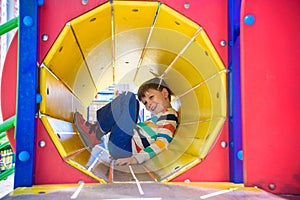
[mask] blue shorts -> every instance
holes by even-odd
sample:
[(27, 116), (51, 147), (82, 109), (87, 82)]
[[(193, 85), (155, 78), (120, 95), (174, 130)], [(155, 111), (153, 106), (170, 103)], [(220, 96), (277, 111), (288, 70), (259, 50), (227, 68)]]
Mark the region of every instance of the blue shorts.
[(115, 159), (121, 158), (128, 157), (132, 156), (132, 144), (133, 130), (137, 123), (139, 110), (139, 102), (135, 96), (132, 92), (127, 92), (121, 94), (115, 99), (97, 111), (97, 120), (102, 130), (106, 132), (111, 132), (109, 138), (108, 145), (108, 149), (111, 156)]

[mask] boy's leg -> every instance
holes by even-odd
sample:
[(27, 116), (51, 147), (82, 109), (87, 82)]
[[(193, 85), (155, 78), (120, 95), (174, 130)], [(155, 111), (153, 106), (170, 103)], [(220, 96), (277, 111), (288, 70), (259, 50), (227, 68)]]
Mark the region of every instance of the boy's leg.
[(132, 93), (127, 93), (127, 94), (123, 96), (122, 101), (123, 108), (122, 108), (121, 112), (111, 130), (111, 133), (109, 137), (108, 145), (108, 149), (110, 153), (111, 156), (116, 159), (119, 158), (126, 157), (130, 157), (132, 154), (132, 143), (133, 130), (136, 125), (138, 117), (139, 107), (139, 103), (134, 94)]
[(133, 93), (129, 92), (126, 93), (128, 94), (124, 93), (121, 94), (111, 102), (107, 104), (98, 110), (97, 111), (97, 120), (99, 124), (99, 125), (104, 132), (110, 132), (112, 128), (121, 115), (123, 111), (124, 108), (128, 107), (126, 100), (129, 97), (126, 95), (134, 95)]
[[(98, 123), (92, 124), (86, 121), (85, 120), (80, 113), (76, 112), (74, 115), (74, 121), (77, 128), (80, 134), (81, 138), (88, 147), (92, 147), (101, 142), (101, 137), (110, 131), (116, 133), (122, 137), (126, 132), (132, 131), (136, 123), (139, 109), (139, 104), (135, 97), (134, 93), (128, 92), (120, 95), (115, 99), (97, 111), (97, 119)], [(125, 137), (119, 142), (113, 142), (114, 144), (125, 143), (125, 141), (129, 141), (128, 134), (125, 134)], [(127, 126), (129, 123), (129, 127), (133, 127), (128, 129)], [(115, 135), (114, 133), (110, 135)], [(115, 136), (111, 137), (114, 138)], [(112, 140), (115, 141), (115, 139)]]
[(76, 112), (74, 115), (74, 121), (75, 125), (78, 130), (80, 134), (79, 135), (81, 139), (85, 144), (87, 146), (91, 148), (98, 144), (102, 142), (101, 139), (102, 135), (103, 137), (105, 133), (102, 131), (98, 125), (98, 123), (94, 124), (87, 122), (79, 112)]

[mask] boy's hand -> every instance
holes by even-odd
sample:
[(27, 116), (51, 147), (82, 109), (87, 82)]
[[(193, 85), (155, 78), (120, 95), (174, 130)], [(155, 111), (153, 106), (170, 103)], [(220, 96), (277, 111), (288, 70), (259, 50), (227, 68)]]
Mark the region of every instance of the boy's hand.
[(115, 161), (115, 165), (119, 166), (122, 165), (133, 165), (138, 164), (138, 161), (133, 157), (129, 157), (125, 158), (120, 158)]

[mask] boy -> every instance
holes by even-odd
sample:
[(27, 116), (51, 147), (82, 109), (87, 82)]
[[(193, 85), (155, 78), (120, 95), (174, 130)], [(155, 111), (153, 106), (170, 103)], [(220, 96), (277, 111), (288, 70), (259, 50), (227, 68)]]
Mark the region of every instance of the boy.
[(138, 99), (144, 104), (146, 109), (156, 116), (145, 122), (137, 123), (139, 108), (139, 103), (136, 99), (134, 94), (130, 92), (122, 93), (114, 100), (97, 111), (97, 123), (93, 124), (86, 122), (80, 113), (76, 112), (74, 115), (74, 121), (82, 139), (87, 146), (91, 148), (101, 141), (101, 137), (110, 132), (108, 144), (108, 149), (111, 156), (116, 159), (115, 164), (120, 165), (140, 164), (148, 160), (162, 151), (167, 148), (173, 137), (178, 124), (178, 114), (172, 107), (170, 103), (171, 91), (163, 80), (159, 78), (154, 78), (147, 81), (140, 86), (138, 92)]

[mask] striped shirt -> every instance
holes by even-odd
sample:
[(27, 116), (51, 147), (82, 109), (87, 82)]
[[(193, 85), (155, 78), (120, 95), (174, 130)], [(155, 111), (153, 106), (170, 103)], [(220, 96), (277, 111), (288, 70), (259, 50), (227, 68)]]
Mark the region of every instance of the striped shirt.
[(157, 116), (153, 117), (149, 120), (144, 122), (138, 123), (134, 130), (132, 141), (132, 151), (133, 155), (137, 160), (139, 164), (140, 164), (160, 153), (162, 150), (166, 149), (169, 144), (173, 138), (176, 129), (178, 124), (178, 113), (172, 108), (168, 108)]

